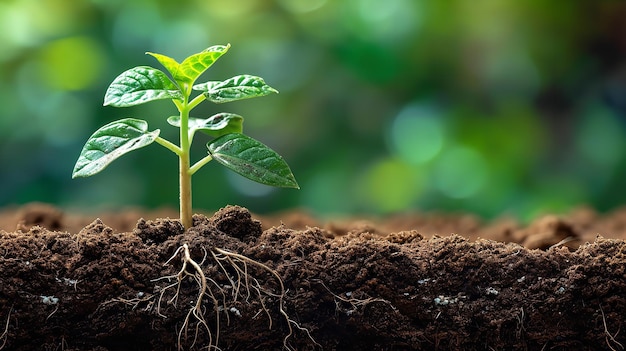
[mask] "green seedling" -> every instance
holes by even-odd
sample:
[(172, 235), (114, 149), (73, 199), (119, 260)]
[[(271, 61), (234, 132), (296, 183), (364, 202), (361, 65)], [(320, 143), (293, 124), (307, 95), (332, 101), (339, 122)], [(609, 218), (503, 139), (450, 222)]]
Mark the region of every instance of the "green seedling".
[[(243, 117), (230, 113), (219, 113), (207, 118), (190, 117), (190, 112), (203, 101), (208, 100), (216, 104), (269, 95), (278, 91), (265, 83), (262, 78), (249, 75), (241, 75), (222, 81), (212, 81), (196, 84), (196, 80), (219, 58), (229, 50), (230, 46), (216, 45), (186, 58), (180, 63), (167, 56), (149, 52), (167, 71), (169, 75), (158, 69), (147, 66), (134, 67), (120, 74), (111, 84), (105, 94), (104, 106), (127, 107), (162, 99), (171, 99), (180, 114), (166, 119), (169, 124), (180, 129), (179, 146), (161, 137), (159, 129), (150, 131), (146, 121), (133, 118), (127, 118), (112, 122), (98, 129), (87, 141), (81, 152), (72, 174), (73, 178), (91, 176), (101, 171), (113, 161), (126, 153), (146, 146), (155, 142), (176, 154), (179, 159), (180, 218), (185, 228), (190, 228), (192, 221), (191, 176), (210, 161), (214, 160), (241, 175), (259, 183), (280, 187), (300, 188), (289, 167), (280, 155), (262, 143), (243, 134)], [(190, 147), (197, 130), (213, 138), (207, 144), (208, 154), (191, 165), (190, 160)], [(191, 96), (194, 91), (199, 93), (196, 97)]]

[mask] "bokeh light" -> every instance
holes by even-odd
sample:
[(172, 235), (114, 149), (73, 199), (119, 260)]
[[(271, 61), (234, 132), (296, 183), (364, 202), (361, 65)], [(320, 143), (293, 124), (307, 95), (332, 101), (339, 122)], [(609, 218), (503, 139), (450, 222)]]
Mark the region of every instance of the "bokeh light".
[(435, 168), (434, 177), (436, 186), (442, 193), (451, 198), (460, 199), (471, 197), (477, 194), (482, 188), (486, 186), (489, 176), (489, 169), (484, 157), (475, 150), (461, 146), (456, 146), (444, 152), (441, 158), (438, 159)]
[(42, 48), (39, 67), (41, 75), (52, 89), (65, 90), (85, 90), (91, 87), (100, 77), (104, 63), (104, 52), (100, 48), (98, 43), (90, 38), (86, 37), (71, 37), (50, 42)]
[(432, 160), (441, 150), (445, 141), (445, 126), (441, 114), (432, 106), (412, 104), (403, 109), (395, 118), (391, 127), (390, 136), (390, 141), (392, 149), (404, 160), (409, 163), (420, 164)]
[(365, 172), (359, 188), (366, 202), (368, 210), (373, 210), (384, 213), (404, 211), (412, 206), (423, 190), (424, 186), (423, 176), (415, 169), (405, 162), (395, 159), (384, 159), (375, 163)]
[[(407, 0), (238, 0), (183, 0), (175, 2), (158, 0), (8, 0), (0, 4), (0, 206), (38, 200), (76, 209), (110, 206), (178, 207), (177, 164), (172, 154), (154, 145), (122, 158), (102, 173), (88, 179), (71, 180), (71, 171), (84, 142), (96, 128), (117, 118), (140, 117), (168, 138), (177, 138), (177, 131), (164, 121), (177, 110), (167, 101), (122, 109), (101, 106), (107, 85), (122, 71), (137, 65), (161, 66), (144, 52), (159, 52), (180, 60), (211, 45), (231, 43), (232, 49), (200, 79), (217, 80), (245, 73), (259, 75), (281, 92), (276, 96), (222, 105), (202, 104), (193, 112), (200, 118), (224, 111), (242, 114), (246, 133), (275, 149), (288, 161), (302, 190), (275, 189), (254, 184), (211, 163), (194, 177), (194, 205), (201, 209), (215, 209), (232, 202), (262, 213), (297, 207), (319, 214), (380, 213), (416, 210), (467, 211), (491, 218), (506, 213), (526, 219), (543, 212), (566, 211), (583, 204), (605, 211), (624, 204), (626, 181), (626, 40), (625, 2), (466, 1), (422, 2)], [(196, 139), (191, 158), (204, 156), (206, 136)]]

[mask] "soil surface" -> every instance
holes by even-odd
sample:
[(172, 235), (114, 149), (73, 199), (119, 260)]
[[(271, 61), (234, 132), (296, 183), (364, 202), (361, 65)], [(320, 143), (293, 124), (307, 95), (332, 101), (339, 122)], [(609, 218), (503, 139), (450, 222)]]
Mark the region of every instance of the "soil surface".
[(252, 215), (247, 209), (231, 205), (211, 214), (196, 214), (193, 227), (184, 230), (175, 213), (167, 210), (145, 213), (136, 210), (92, 216), (73, 215), (44, 204), (33, 204), (0, 212), (0, 350), (283, 350), (625, 350), (626, 331), (626, 208), (602, 215), (583, 208), (565, 216), (545, 216), (525, 226), (509, 218), (486, 223), (470, 215), (404, 214), (378, 220), (347, 219), (321, 223), (305, 213), (293, 212), (267, 217)]

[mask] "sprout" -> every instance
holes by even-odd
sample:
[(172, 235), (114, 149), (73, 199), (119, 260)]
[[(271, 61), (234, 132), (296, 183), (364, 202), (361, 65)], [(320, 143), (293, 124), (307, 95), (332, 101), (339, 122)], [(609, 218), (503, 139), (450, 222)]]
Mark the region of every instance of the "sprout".
[[(111, 84), (105, 94), (104, 106), (127, 107), (162, 99), (170, 99), (180, 114), (166, 119), (169, 124), (180, 129), (179, 146), (159, 136), (160, 130), (149, 130), (147, 121), (133, 118), (127, 118), (112, 122), (100, 128), (88, 139), (81, 152), (73, 171), (72, 178), (91, 176), (101, 171), (113, 161), (126, 153), (146, 146), (155, 142), (176, 154), (179, 159), (180, 218), (185, 228), (191, 227), (192, 221), (191, 176), (209, 161), (214, 160), (241, 175), (259, 183), (280, 187), (300, 188), (289, 167), (280, 155), (262, 143), (243, 134), (242, 117), (231, 113), (219, 113), (207, 118), (190, 117), (190, 112), (203, 101), (208, 100), (215, 103), (221, 103), (269, 95), (278, 91), (266, 84), (262, 78), (249, 75), (241, 75), (222, 81), (211, 81), (195, 84), (196, 80), (219, 58), (229, 50), (230, 46), (216, 45), (188, 57), (181, 64), (168, 56), (147, 52), (163, 65), (170, 76), (158, 69), (147, 66), (134, 67), (120, 74)], [(191, 165), (190, 148), (194, 135), (199, 131), (213, 138), (207, 145), (207, 155)], [(195, 91), (200, 93), (194, 97), (190, 96)]]

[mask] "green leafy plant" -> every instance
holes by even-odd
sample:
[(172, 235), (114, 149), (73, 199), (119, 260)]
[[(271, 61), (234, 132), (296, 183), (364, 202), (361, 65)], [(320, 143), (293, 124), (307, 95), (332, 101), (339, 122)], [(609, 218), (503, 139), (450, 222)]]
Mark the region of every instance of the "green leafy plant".
[[(113, 161), (126, 153), (146, 146), (155, 142), (175, 153), (179, 157), (180, 217), (185, 228), (191, 227), (192, 221), (191, 176), (209, 161), (214, 160), (245, 177), (260, 183), (280, 187), (300, 188), (289, 167), (280, 155), (262, 143), (243, 134), (243, 117), (230, 113), (219, 113), (207, 118), (190, 117), (190, 112), (202, 102), (206, 100), (216, 103), (222, 103), (262, 96), (278, 92), (259, 77), (248, 75), (239, 75), (223, 81), (212, 81), (196, 84), (196, 80), (218, 59), (229, 50), (230, 46), (216, 45), (186, 58), (180, 63), (164, 55), (148, 52), (168, 71), (170, 76), (158, 69), (147, 66), (140, 66), (129, 69), (114, 79), (105, 94), (104, 106), (127, 107), (162, 99), (171, 99), (180, 114), (166, 119), (169, 124), (180, 129), (179, 146), (161, 137), (159, 129), (150, 131), (146, 121), (133, 118), (127, 118), (112, 122), (100, 128), (88, 139), (81, 152), (73, 171), (72, 178), (91, 176), (101, 171)], [(214, 138), (207, 143), (208, 154), (192, 165), (190, 161), (190, 146), (197, 131)], [(194, 97), (190, 96), (195, 91), (200, 93)]]

